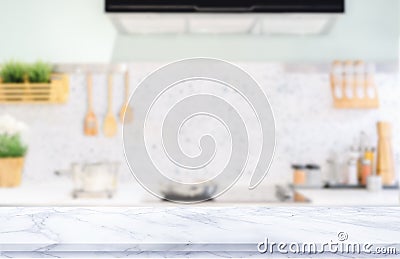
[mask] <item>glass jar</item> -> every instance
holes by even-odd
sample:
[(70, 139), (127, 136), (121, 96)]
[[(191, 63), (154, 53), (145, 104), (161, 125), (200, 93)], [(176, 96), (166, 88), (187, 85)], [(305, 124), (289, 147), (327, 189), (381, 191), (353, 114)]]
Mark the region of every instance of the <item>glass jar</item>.
[(319, 165), (315, 164), (307, 164), (306, 167), (306, 182), (307, 186), (312, 187), (320, 188), (323, 184), (322, 180), (321, 169)]
[(292, 165), (293, 173), (293, 185), (304, 185), (306, 182), (306, 168), (304, 165), (294, 164)]

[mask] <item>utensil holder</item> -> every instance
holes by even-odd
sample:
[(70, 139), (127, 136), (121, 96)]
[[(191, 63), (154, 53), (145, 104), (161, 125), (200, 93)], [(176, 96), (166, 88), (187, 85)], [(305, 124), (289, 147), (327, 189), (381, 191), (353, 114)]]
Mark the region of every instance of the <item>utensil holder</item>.
[(344, 62), (340, 61), (335, 61), (332, 65), (330, 76), (331, 91), (333, 98), (333, 103), (335, 108), (357, 108), (370, 109), (379, 107), (379, 101), (377, 89), (374, 80), (374, 68), (371, 64), (367, 66), (361, 61), (348, 61)]

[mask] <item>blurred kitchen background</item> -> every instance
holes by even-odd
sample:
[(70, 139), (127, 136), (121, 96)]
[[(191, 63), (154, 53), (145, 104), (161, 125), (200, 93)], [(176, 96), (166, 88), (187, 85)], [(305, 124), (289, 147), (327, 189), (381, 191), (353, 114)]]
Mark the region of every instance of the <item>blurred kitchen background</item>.
[[(287, 205), (351, 205), (399, 205), (398, 172), (400, 165), (400, 89), (398, 73), (400, 22), (400, 3), (396, 0), (346, 0), (344, 12), (318, 14), (266, 15), (265, 21), (247, 14), (231, 17), (226, 22), (215, 22), (214, 17), (223, 17), (220, 13), (189, 23), (187, 18), (177, 14), (169, 16), (167, 20), (157, 20), (158, 16), (144, 18), (125, 13), (105, 12), (105, 0), (2, 0), (0, 4), (0, 63), (4, 65), (11, 60), (31, 63), (40, 60), (51, 64), (55, 72), (68, 75), (66, 96), (51, 103), (43, 102), (0, 99), (0, 116), (8, 115), (26, 124), (28, 149), (24, 159), (22, 179), (20, 186), (0, 188), (0, 206), (68, 205), (121, 206), (172, 205), (148, 194), (136, 181), (129, 171), (124, 157), (119, 113), (124, 104), (127, 82), (131, 93), (144, 77), (159, 67), (175, 60), (198, 56), (224, 59), (240, 66), (257, 80), (267, 95), (274, 111), (276, 123), (277, 142), (275, 156), (269, 174), (254, 192), (246, 189), (252, 172), (246, 172), (237, 185), (222, 196), (204, 205), (240, 205), (244, 204)], [(103, 121), (108, 112), (109, 79), (112, 83), (112, 114), (117, 118), (117, 131), (114, 137), (106, 137), (103, 131)], [(84, 126), (88, 111), (88, 83), (92, 89), (93, 109), (98, 125), (98, 133), (94, 136), (85, 135)], [(363, 94), (365, 86), (371, 101), (340, 100), (349, 91), (341, 87), (346, 84), (359, 86)], [(0, 176), (8, 167), (0, 166)], [(199, 194), (188, 192), (187, 196)]]

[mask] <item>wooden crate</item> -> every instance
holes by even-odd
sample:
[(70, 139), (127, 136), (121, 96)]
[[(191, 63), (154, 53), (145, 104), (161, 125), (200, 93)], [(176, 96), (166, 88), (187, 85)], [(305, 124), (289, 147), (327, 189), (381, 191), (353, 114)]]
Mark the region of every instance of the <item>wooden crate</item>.
[(51, 104), (64, 103), (68, 100), (69, 94), (69, 83), (68, 76), (64, 74), (52, 74), (50, 83), (31, 83), (27, 82), (23, 83), (2, 83), (0, 77), (0, 103), (4, 103), (9, 104), (13, 103), (18, 104), (18, 103), (37, 104)]

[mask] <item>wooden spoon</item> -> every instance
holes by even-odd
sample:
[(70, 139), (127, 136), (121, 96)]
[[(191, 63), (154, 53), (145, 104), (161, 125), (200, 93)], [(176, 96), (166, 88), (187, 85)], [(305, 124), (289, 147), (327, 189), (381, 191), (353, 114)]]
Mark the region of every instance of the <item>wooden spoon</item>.
[(113, 78), (111, 74), (110, 73), (108, 80), (108, 110), (105, 119), (103, 129), (104, 133), (106, 137), (112, 137), (116, 135), (117, 131), (117, 122), (112, 110), (112, 84)]
[(93, 110), (92, 90), (93, 86), (92, 74), (88, 74), (87, 77), (87, 81), (88, 101), (88, 110), (85, 118), (84, 125), (84, 134), (88, 136), (94, 136), (98, 134), (98, 124), (97, 119)]
[(124, 115), (125, 117), (125, 122), (129, 123), (132, 122), (133, 118), (133, 111), (131, 107), (129, 105), (129, 73), (127, 70), (125, 73), (125, 97), (123, 107), (122, 105), (119, 115), (121, 123), (122, 122), (124, 122)]

